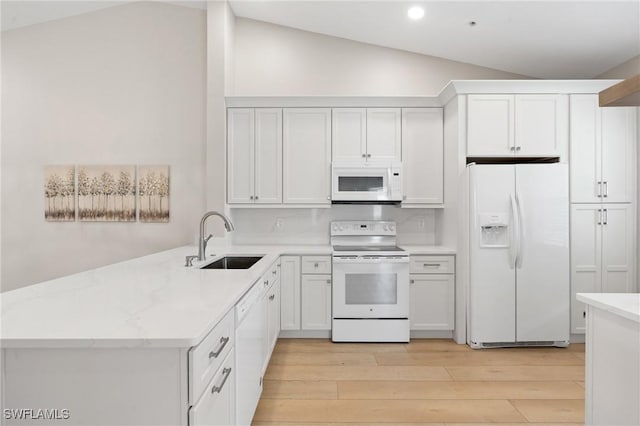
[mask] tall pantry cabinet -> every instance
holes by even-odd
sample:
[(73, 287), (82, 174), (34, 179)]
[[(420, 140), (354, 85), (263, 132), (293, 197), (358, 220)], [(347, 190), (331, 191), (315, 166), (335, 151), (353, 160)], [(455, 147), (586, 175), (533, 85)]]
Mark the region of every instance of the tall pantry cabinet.
[(597, 95), (570, 95), (570, 163), (571, 213), (571, 332), (577, 334), (585, 333), (585, 305), (575, 299), (576, 292), (636, 292), (635, 274), (636, 252), (636, 176), (637, 110), (632, 107), (613, 107), (599, 108)]

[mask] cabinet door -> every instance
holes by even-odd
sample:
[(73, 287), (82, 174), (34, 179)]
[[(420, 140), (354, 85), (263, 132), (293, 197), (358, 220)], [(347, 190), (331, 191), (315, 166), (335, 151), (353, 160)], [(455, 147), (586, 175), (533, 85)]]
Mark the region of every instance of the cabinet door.
[(420, 275), (414, 274), (410, 276), (410, 318), (411, 330), (454, 330), (454, 305), (455, 301), (454, 292), (454, 275)]
[(300, 288), (301, 284), (300, 263), (300, 256), (281, 256), (280, 295), (281, 317), (281, 330), (300, 330)]
[(284, 128), (283, 139), (283, 203), (288, 204), (330, 204), (331, 125), (331, 110), (324, 108), (295, 108), (284, 110), (283, 124)]
[(278, 204), (282, 203), (282, 109), (271, 109), (261, 108), (255, 110), (255, 184), (254, 199), (256, 203), (269, 204)]
[(227, 187), (227, 200), (229, 204), (234, 204), (253, 203), (254, 187), (254, 125), (255, 117), (253, 109), (243, 108), (230, 108), (228, 111), (228, 164)]
[(331, 275), (302, 275), (302, 330), (331, 330)]
[(227, 357), (203, 393), (198, 402), (189, 409), (189, 425), (194, 426), (209, 426), (216, 425), (225, 426), (235, 424), (235, 356), (233, 349)]
[(541, 157), (554, 156), (560, 156), (566, 146), (568, 135), (567, 127), (568, 117), (567, 95), (532, 94), (530, 95), (515, 95), (515, 151), (517, 156), (537, 156)]
[(272, 287), (268, 297), (269, 302), (268, 315), (268, 339), (267, 364), (274, 347), (277, 341), (280, 330), (281, 313), (280, 302), (280, 283), (278, 280)]
[(600, 129), (601, 123), (598, 105), (598, 95), (571, 95), (570, 102), (570, 173), (571, 203), (593, 203), (600, 202), (601, 187), (598, 182), (601, 181), (601, 137)]
[(401, 148), (401, 110), (398, 108), (367, 108), (366, 121), (367, 148), (366, 150), (367, 160), (378, 161), (401, 161), (402, 157)]
[(444, 147), (443, 130), (443, 110), (439, 108), (404, 108), (402, 112), (402, 150), (404, 154), (403, 169), (404, 178), (403, 185), (404, 191), (403, 204), (440, 204), (444, 202), (443, 196), (444, 186), (444, 160), (443, 151)]
[(603, 202), (632, 202), (634, 198), (636, 177), (635, 173), (637, 136), (636, 129), (636, 108), (622, 107), (599, 108), (602, 116), (602, 164)]
[(514, 156), (514, 95), (468, 95), (467, 118), (467, 155), (472, 157), (477, 156)]
[(571, 333), (585, 334), (585, 315), (586, 307), (583, 303), (576, 300), (576, 294), (582, 292), (599, 292), (602, 274), (602, 245), (601, 204), (573, 204), (571, 212), (571, 322)]
[(634, 266), (636, 261), (635, 250), (635, 210), (631, 204), (603, 204), (602, 265), (602, 292), (608, 293), (629, 292), (635, 291)]
[(366, 109), (362, 108), (332, 108), (332, 157), (334, 161), (363, 162), (366, 158)]

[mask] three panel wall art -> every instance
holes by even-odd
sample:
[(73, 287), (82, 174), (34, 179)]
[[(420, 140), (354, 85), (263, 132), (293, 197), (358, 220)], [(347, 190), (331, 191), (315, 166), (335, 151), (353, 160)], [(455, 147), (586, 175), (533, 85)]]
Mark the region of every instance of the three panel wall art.
[(169, 223), (169, 204), (170, 186), (168, 165), (144, 165), (136, 166), (128, 165), (49, 165), (44, 167), (44, 212), (46, 221), (67, 222), (78, 220), (88, 222), (133, 222), (138, 221), (148, 223)]

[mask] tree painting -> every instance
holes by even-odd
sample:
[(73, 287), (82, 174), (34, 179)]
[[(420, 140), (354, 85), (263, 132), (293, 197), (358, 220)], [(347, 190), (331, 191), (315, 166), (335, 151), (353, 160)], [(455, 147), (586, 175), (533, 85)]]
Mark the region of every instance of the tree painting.
[(118, 221), (131, 222), (136, 220), (135, 179), (135, 166), (78, 166), (78, 213), (80, 221)]
[(44, 173), (45, 218), (48, 221), (75, 221), (75, 166), (45, 166)]
[(139, 214), (141, 222), (169, 222), (169, 196), (170, 192), (169, 173), (169, 166), (163, 166), (138, 166), (138, 173), (139, 177), (138, 186)]

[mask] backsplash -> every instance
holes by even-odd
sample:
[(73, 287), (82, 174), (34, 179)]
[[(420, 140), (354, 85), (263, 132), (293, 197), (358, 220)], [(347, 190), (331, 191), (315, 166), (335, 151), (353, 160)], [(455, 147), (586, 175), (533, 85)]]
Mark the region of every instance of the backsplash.
[(435, 244), (436, 225), (435, 220), (435, 209), (404, 209), (392, 206), (368, 205), (335, 205), (330, 208), (310, 209), (302, 208), (292, 209), (250, 209), (238, 208), (229, 210), (235, 227), (235, 232), (230, 233), (232, 244), (329, 244), (329, 222), (339, 220), (392, 220), (397, 222), (398, 244)]

